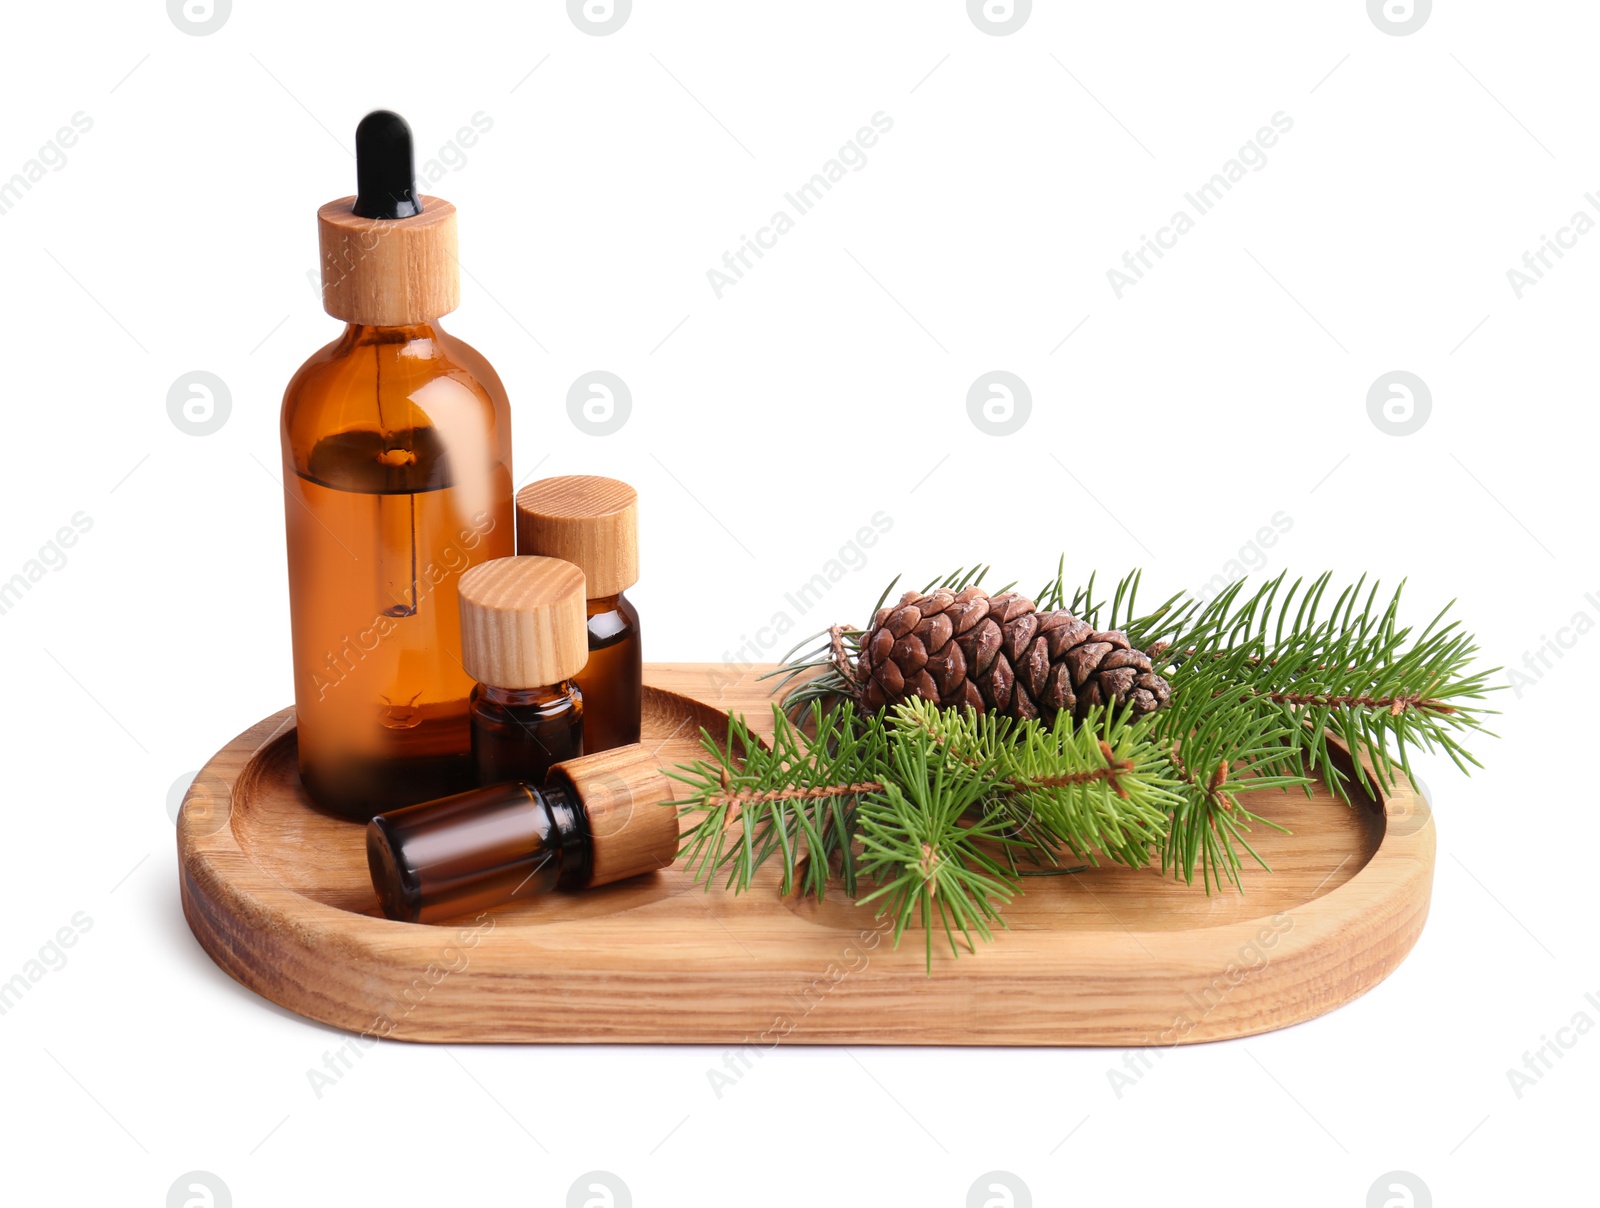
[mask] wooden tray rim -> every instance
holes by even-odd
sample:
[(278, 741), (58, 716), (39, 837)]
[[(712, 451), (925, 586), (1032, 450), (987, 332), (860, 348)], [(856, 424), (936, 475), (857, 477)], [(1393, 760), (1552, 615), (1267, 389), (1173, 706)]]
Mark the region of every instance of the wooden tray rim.
[[(228, 914), (248, 925), (276, 932), (295, 946), (353, 962), (371, 960), (393, 965), (398, 953), (424, 957), (439, 950), (441, 929), (357, 915), (302, 895), (279, 882), (245, 853), (229, 821), (221, 826), (188, 808), (193, 785), (178, 820), (177, 835), (183, 908), (197, 939), (216, 963), (244, 986), (308, 1018), (357, 1032), (369, 1026), (341, 1003), (314, 999), (285, 1004), (229, 947), (198, 911), (197, 894), (227, 907)], [(1436, 844), (1430, 807), (1409, 785), (1399, 784), (1380, 801), (1386, 819), (1379, 845), (1363, 868), (1341, 886), (1294, 906), (1295, 924), (1275, 941), (1270, 964), (1290, 974), (1351, 922), (1352, 916), (1393, 933), (1398, 949), (1355, 992), (1308, 1004), (1297, 1018), (1267, 1026), (1184, 1038), (1204, 1040), (1251, 1034), (1321, 1015), (1386, 978), (1410, 950), (1426, 919)], [(565, 958), (579, 952), (584, 973), (648, 982), (652, 976), (681, 976), (683, 950), (649, 946), (630, 949), (622, 962), (571, 944), (575, 933), (603, 932), (627, 924), (626, 912), (490, 931), (478, 940), (478, 956), (491, 976), (495, 965), (519, 977), (556, 983), (580, 967)], [(980, 974), (986, 991), (1004, 995), (1009, 988), (1035, 990), (1041, 977), (1069, 982), (1083, 972), (1068, 931), (1011, 931), (956, 962), (935, 963), (934, 980)], [(839, 949), (840, 932), (807, 924), (815, 936), (738, 929), (736, 912), (721, 915), (745, 948), (773, 947), (771, 972), (805, 976)], [(1130, 965), (1154, 958), (1172, 977), (1211, 977), (1219, 973), (1214, 959), (1197, 951), (1191, 928), (1129, 933)], [(294, 712), (291, 706), (249, 727), (214, 755), (196, 777), (195, 786), (235, 779), (256, 766), (252, 757), (270, 743), (285, 740)], [(1275, 914), (1202, 927), (1218, 946), (1243, 953)], [(750, 980), (747, 970), (697, 972), (706, 985)], [(910, 957), (921, 972), (922, 946), (910, 935), (886, 964)], [(948, 1039), (908, 1040), (886, 1033), (881, 1039), (855, 1037), (849, 1043), (949, 1043)], [(1129, 1040), (1072, 1038), (1031, 1043), (1128, 1044)], [(530, 944), (549, 962), (536, 971), (526, 968)], [(447, 1039), (401, 1028), (395, 1038)], [(795, 1036), (791, 1043), (836, 1043), (835, 1039)], [(1398, 832), (1390, 820), (1399, 816), (1414, 822)], [(685, 672), (715, 665), (664, 665)]]

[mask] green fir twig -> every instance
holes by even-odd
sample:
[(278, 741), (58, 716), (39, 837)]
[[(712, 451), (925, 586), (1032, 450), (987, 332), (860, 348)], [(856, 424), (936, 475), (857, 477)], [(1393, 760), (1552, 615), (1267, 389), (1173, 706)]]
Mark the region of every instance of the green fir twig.
[[(1324, 785), (1336, 796), (1390, 791), (1418, 751), (1443, 751), (1464, 773), (1479, 765), (1462, 740), (1485, 727), (1491, 671), (1474, 670), (1477, 645), (1444, 610), (1419, 630), (1400, 622), (1402, 586), (1385, 595), (1364, 578), (1335, 591), (1329, 574), (1291, 581), (1283, 574), (1253, 588), (1240, 580), (1206, 600), (1180, 592), (1147, 609), (1140, 605), (1141, 572), (1129, 573), (1102, 597), (1094, 578), (1069, 589), (1064, 560), (1035, 597), (1040, 610), (1067, 609), (1098, 630), (1121, 630), (1171, 684), (1169, 707), (1136, 719), (1119, 708), (1096, 708), (1078, 723), (1063, 711), (1049, 724), (946, 708), (913, 697), (880, 714), (859, 712), (855, 668), (868, 627), (836, 625), (796, 647), (776, 673), (772, 739), (764, 743), (737, 717), (722, 742), (702, 734), (707, 757), (674, 773), (686, 786), (684, 854), (696, 880), (748, 891), (761, 867), (775, 861), (780, 890), (824, 896), (831, 882), (893, 920), (896, 943), (911, 924), (923, 928), (930, 970), (935, 930), (944, 933), (953, 953), (989, 938), (1026, 875), (1060, 874), (1107, 859), (1136, 868), (1157, 860), (1165, 873), (1212, 890), (1240, 884), (1244, 858), (1268, 867), (1249, 838), (1258, 825), (1283, 830), (1263, 813), (1272, 793)], [(975, 564), (928, 583), (957, 592), (983, 582), (990, 568)], [(875, 613), (888, 603), (898, 579), (880, 596)], [(1355, 758), (1334, 757), (1335, 742)]]

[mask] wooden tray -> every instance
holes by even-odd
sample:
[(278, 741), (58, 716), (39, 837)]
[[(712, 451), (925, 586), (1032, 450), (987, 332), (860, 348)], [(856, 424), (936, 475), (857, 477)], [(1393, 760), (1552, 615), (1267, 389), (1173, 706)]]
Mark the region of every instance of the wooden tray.
[[(177, 831), (184, 913), (205, 952), (240, 983), (290, 1010), (355, 1032), (431, 1042), (618, 1042), (742, 1044), (1164, 1045), (1250, 1035), (1316, 1017), (1362, 994), (1394, 970), (1420, 935), (1428, 911), (1436, 841), (1427, 804), (1410, 790), (1350, 808), (1325, 795), (1285, 794), (1269, 811), (1292, 835), (1262, 830), (1252, 840), (1276, 872), (1247, 869), (1244, 895), (1176, 884), (1155, 871), (1103, 868), (1076, 875), (1032, 878), (1004, 913), (1011, 928), (973, 955), (936, 951), (933, 976), (926, 976), (921, 932), (912, 932), (895, 951), (868, 909), (840, 900), (782, 899), (769, 881), (740, 896), (695, 887), (679, 869), (583, 893), (520, 903), (458, 925), (421, 926), (382, 919), (366, 871), (363, 827), (317, 811), (298, 785), (292, 710), (284, 710), (240, 735), (206, 765), (187, 795)], [(701, 724), (718, 733), (727, 708), (771, 724), (767, 689), (751, 672), (732, 685), (719, 665), (647, 666), (645, 738), (667, 764), (694, 759)]]

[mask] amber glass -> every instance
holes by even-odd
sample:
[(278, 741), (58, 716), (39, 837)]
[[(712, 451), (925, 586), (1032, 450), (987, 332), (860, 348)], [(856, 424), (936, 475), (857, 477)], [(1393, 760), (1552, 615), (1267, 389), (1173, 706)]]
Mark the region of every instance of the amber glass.
[(560, 786), (535, 787), (524, 782), (490, 786), (375, 817), (367, 828), (368, 864), (385, 916), (402, 921), (428, 923), (484, 911), (504, 903), (561, 888), (579, 887), (589, 878), (590, 848), (572, 798)]
[(552, 765), (585, 754), (586, 710), (583, 695), (571, 680), (550, 687), (526, 690), (502, 689), (480, 684), (473, 688), (469, 705), (472, 753), (478, 784), (483, 785), (519, 780), (543, 783)]
[(430, 323), (396, 329), (354, 325), (304, 364), (286, 389), (281, 418), (300, 774), (311, 797), (330, 810), (364, 820), (384, 810), (453, 793), (474, 784), (466, 703), (473, 683), (461, 666), (457, 593), (460, 574), (477, 563), (512, 554), (514, 543), (509, 406), (500, 379), (480, 354)]
[(585, 751), (590, 754), (640, 741), (642, 701), (642, 653), (638, 613), (621, 592), (613, 596), (591, 599), (587, 601), (589, 661), (576, 678), (585, 700)]

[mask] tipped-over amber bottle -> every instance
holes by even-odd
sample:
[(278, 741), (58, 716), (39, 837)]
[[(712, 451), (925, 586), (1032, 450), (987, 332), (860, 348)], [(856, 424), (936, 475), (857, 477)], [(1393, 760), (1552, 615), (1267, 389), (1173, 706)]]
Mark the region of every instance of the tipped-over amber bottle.
[(437, 325), (459, 302), (454, 208), (446, 201), (414, 195), (410, 133), (399, 116), (379, 111), (364, 119), (357, 131), (359, 195), (327, 204), (318, 212), (325, 310), (348, 323), (343, 335), (307, 360), (287, 386), (281, 416), (290, 598), (300, 773), (308, 793), (323, 807), (357, 819), (465, 789), (474, 783), (466, 708), (472, 681), (460, 664), (458, 581), (470, 566), (514, 552), (509, 404), (499, 378), (484, 357)]
[(432, 923), (533, 898), (557, 889), (584, 889), (671, 867), (680, 841), (674, 783), (660, 770), (656, 756), (638, 743), (557, 764), (542, 784), (521, 781), (494, 785), (379, 816), (368, 823), (367, 846), (369, 870), (385, 916), (398, 921)]

